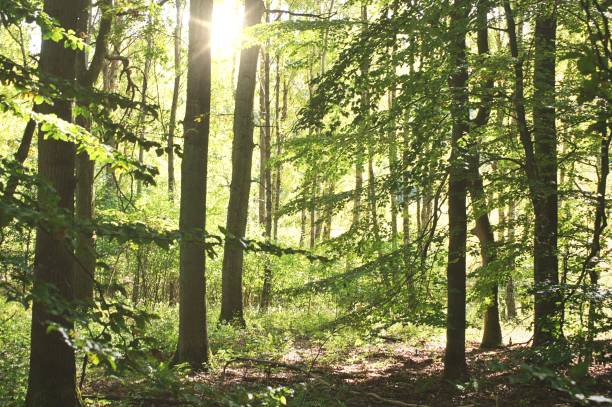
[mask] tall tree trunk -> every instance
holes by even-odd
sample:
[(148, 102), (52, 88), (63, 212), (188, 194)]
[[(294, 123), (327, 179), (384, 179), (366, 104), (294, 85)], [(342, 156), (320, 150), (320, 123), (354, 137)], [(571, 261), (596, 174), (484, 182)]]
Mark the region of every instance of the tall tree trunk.
[[(264, 176), (265, 194), (265, 225), (264, 235), (267, 242), (272, 238), (273, 215), (273, 198), (272, 194), (273, 190), (271, 162), (272, 127), (271, 112), (271, 93), (270, 78), (271, 60), (268, 50), (269, 42), (263, 52), (263, 64), (264, 76), (263, 81), (265, 112), (266, 112), (264, 121), (265, 131), (265, 148), (264, 152), (265, 158), (265, 164), (262, 168)], [(264, 274), (262, 288), (261, 309), (265, 311), (269, 305), (272, 275), (269, 259), (266, 257), (264, 261)], [(265, 13), (265, 19), (266, 23), (270, 23), (270, 17), (269, 13)], [(278, 93), (277, 91), (276, 114), (278, 116)], [(270, 1), (268, 0), (266, 4), (266, 9), (270, 9)]]
[(503, 0), (511, 53), (514, 59), (515, 85), (513, 100), (520, 139), (525, 155), (525, 169), (529, 183), (530, 196), (534, 210), (534, 281), (535, 285), (534, 296), (535, 305), (533, 346), (540, 346), (562, 337), (561, 322), (561, 299), (558, 294), (549, 291), (550, 286), (558, 284), (557, 233), (558, 214), (556, 140), (555, 111), (555, 52), (556, 30), (555, 4), (541, 3), (536, 11), (535, 38), (533, 123), (533, 138), (527, 122), (525, 105), (523, 65), (519, 52), (515, 20), (509, 0)]
[[(229, 235), (225, 242), (222, 272), (222, 300), (220, 321), (245, 326), (243, 307), (242, 288), (243, 259), (244, 253), (240, 242), (235, 238), (243, 238), (245, 234), (248, 214), (248, 205), (250, 188), (253, 145), (253, 109), (259, 47), (253, 46), (242, 50), (240, 60), (237, 85), (233, 127), (234, 137), (232, 148), (232, 177), (226, 227)], [(260, 0), (245, 0), (245, 29), (260, 23), (264, 10), (264, 3)]]
[[(585, 262), (584, 268), (588, 273), (590, 281), (591, 289), (593, 293), (598, 289), (599, 277), (599, 272), (596, 267), (600, 261), (601, 243), (601, 238), (608, 224), (606, 211), (607, 203), (606, 193), (607, 189), (607, 179), (610, 171), (609, 154), (609, 150), (612, 138), (612, 132), (608, 132), (608, 128), (604, 119), (598, 124), (601, 129), (600, 159), (599, 168), (600, 174), (597, 186), (597, 195), (593, 233), (589, 254)], [(596, 334), (595, 329), (596, 319), (599, 317), (601, 301), (595, 295), (591, 294), (589, 302), (587, 334), (587, 343), (588, 353), (586, 358), (589, 366), (592, 359), (592, 346)], [(601, 117), (606, 117), (602, 113)]]
[[(389, 161), (391, 178), (395, 183), (401, 178), (397, 172), (398, 161), (397, 152), (395, 122), (392, 120), (392, 127), (389, 133)], [(393, 188), (390, 195), (391, 213), (391, 237), (393, 250), (397, 249), (397, 237), (398, 233), (397, 220), (398, 206), (396, 196), (397, 189)], [(391, 112), (395, 101), (395, 90), (389, 91), (388, 100), (388, 107)]]
[(451, 39), (449, 45), (451, 57), (452, 69), (449, 85), (451, 90), (452, 144), (450, 163), (448, 209), (449, 237), (447, 273), (448, 284), (447, 291), (448, 302), (447, 323), (447, 339), (444, 366), (444, 376), (449, 379), (464, 379), (467, 375), (465, 356), (466, 300), (466, 251), (467, 229), (466, 200), (467, 188), (466, 175), (466, 154), (462, 142), (468, 130), (469, 120), (467, 85), (468, 76), (466, 54), (466, 36), (468, 21), (469, 2), (465, 0), (454, 0), (451, 13), (450, 32)]
[[(146, 45), (144, 65), (142, 73), (141, 98), (140, 102), (143, 106), (147, 101), (147, 95), (150, 71), (153, 60), (152, 50), (153, 46), (153, 37), (151, 31), (152, 29), (153, 19), (150, 13), (147, 19), (146, 36)], [(138, 118), (138, 123), (140, 134), (139, 136), (140, 142), (138, 146), (138, 162), (143, 165), (144, 161), (144, 144), (146, 136), (145, 115), (144, 109), (142, 110)], [(136, 182), (136, 193), (139, 197), (142, 192), (142, 182), (139, 178)]]
[(195, 370), (202, 369), (203, 364), (208, 362), (207, 318), (206, 312), (205, 243), (207, 172), (211, 101), (211, 30), (213, 6), (213, 0), (191, 0), (190, 7), (186, 108), (184, 123), (184, 144), (181, 168), (181, 194), (179, 227), (183, 237), (180, 242), (179, 313), (179, 333), (176, 360), (180, 363), (188, 363)]
[[(70, 407), (82, 405), (76, 382), (75, 351), (65, 340), (61, 332), (48, 329), (50, 321), (69, 331), (73, 329), (73, 323), (66, 314), (51, 312), (49, 300), (44, 294), (51, 286), (57, 297), (55, 301), (65, 302), (68, 310), (73, 297), (73, 255), (65, 240), (65, 233), (61, 230), (49, 230), (38, 227), (36, 239), (30, 350), (30, 361), (26, 407)], [(57, 205), (72, 214), (74, 210), (75, 171), (75, 146), (70, 143), (46, 138), (44, 131), (38, 131), (38, 174), (57, 192), (57, 198), (43, 189), (38, 191), (39, 208), (44, 212), (51, 211)], [(57, 42), (43, 38), (39, 66), (40, 73), (73, 82), (76, 77), (76, 52), (61, 41)], [(45, 0), (44, 11), (58, 22), (63, 29), (76, 31), (80, 0)], [(40, 105), (40, 113), (56, 115), (67, 122), (72, 121), (72, 102), (68, 100), (57, 100), (51, 105)]]
[[(402, 140), (402, 175), (401, 173), (403, 199), (402, 206), (402, 249), (404, 265), (407, 276), (408, 294), (411, 301), (415, 293), (413, 271), (411, 266), (410, 247), (410, 205), (409, 194), (410, 176), (408, 170), (409, 166), (410, 138), (412, 135), (412, 127), (409, 121), (409, 113), (406, 111)], [(417, 207), (417, 220), (419, 215)]]
[(535, 218), (534, 255), (535, 305), (534, 337), (533, 342), (534, 346), (542, 345), (556, 340), (562, 335), (560, 323), (561, 311), (561, 299), (556, 288), (550, 286), (559, 284), (557, 249), (558, 216), (557, 167), (557, 149), (555, 100), (556, 4), (540, 4), (535, 25), (535, 41), (533, 119), (534, 148), (538, 177), (533, 196)]
[(176, 10), (176, 23), (174, 35), (174, 82), (172, 100), (170, 113), (170, 117), (167, 146), (168, 195), (170, 200), (174, 200), (175, 179), (174, 160), (174, 139), (176, 127), (176, 119), (180, 89), (181, 77), (181, 57), (183, 8), (182, 7), (182, 0), (175, 0)]
[[(495, 239), (489, 216), (489, 210), (480, 169), (479, 139), (470, 144), (471, 149), (468, 160), (468, 173), (469, 177), (468, 188), (471, 198), (476, 225), (473, 231), (479, 240), (482, 262), (482, 268), (487, 269), (492, 263), (496, 261), (497, 251)], [(499, 284), (496, 274), (489, 283), (490, 293), (487, 299), (481, 348), (493, 348), (502, 345), (502, 335), (499, 315), (498, 288)], [(492, 94), (494, 83), (492, 79), (488, 79), (482, 86), (479, 109), (472, 125), (471, 131), (479, 133), (488, 122), (491, 110)], [(480, 0), (477, 7), (478, 11), (477, 24), (477, 40), (478, 52), (481, 57), (489, 54), (488, 33), (488, 21), (487, 16), (489, 9), (488, 0)]]
[[(119, 61), (116, 59), (111, 59), (110, 61), (106, 61), (103, 71), (103, 89), (105, 92), (112, 93), (116, 91), (117, 87), (117, 82), (119, 71)], [(114, 172), (112, 166), (107, 166), (105, 173), (105, 190), (111, 191), (114, 186)], [(114, 148), (116, 147), (116, 141), (113, 133), (105, 140), (105, 143)], [(115, 50), (120, 48), (119, 40), (112, 45)], [(120, 18), (118, 16), (116, 21), (120, 22)]]
[[(111, 8), (113, 4), (113, 0), (106, 0), (99, 3), (103, 9), (95, 45), (95, 50), (89, 63), (85, 51), (80, 51), (77, 60), (77, 83), (84, 88), (92, 88), (100, 75), (107, 53), (107, 44), (113, 21), (113, 14)], [(75, 298), (84, 301), (93, 301), (96, 259), (94, 231), (88, 230), (79, 233), (75, 254), (77, 259), (74, 266), (74, 282)], [(92, 221), (94, 216), (94, 177), (95, 163), (86, 152), (77, 153), (76, 164), (76, 217), (84, 221)], [(79, 19), (79, 31), (83, 37), (88, 37), (91, 1), (85, 0), (82, 4), (81, 15)], [(79, 115), (76, 119), (76, 123), (82, 127), (89, 130), (91, 126), (90, 121)]]
[[(282, 93), (282, 110), (281, 107), (280, 100), (281, 94), (280, 90), (281, 82), (281, 78), (280, 67), (281, 63), (280, 54), (277, 57), (276, 82), (276, 113), (275, 118), (276, 140), (276, 157), (280, 157), (282, 152), (283, 135), (281, 133), (281, 122), (286, 119), (287, 105), (287, 98), (288, 88), (285, 82)], [(280, 202), (282, 179), (282, 167), (281, 163), (277, 163), (275, 171), (274, 182), (274, 189), (273, 193), (274, 199), (272, 212), (273, 214), (273, 240), (277, 241), (278, 237), (278, 233)]]
[(310, 225), (310, 229), (309, 227), (310, 235), (309, 246), (310, 250), (313, 250), (316, 244), (317, 236), (317, 213), (316, 209), (318, 192), (318, 178), (315, 174), (311, 182), (310, 199), (309, 203)]
[[(359, 226), (361, 214), (361, 198), (363, 186), (364, 158), (361, 146), (358, 146), (358, 150), (355, 155), (356, 156), (355, 169), (355, 184), (352, 227), (356, 228)], [(365, 117), (369, 108), (368, 97), (368, 90), (366, 86), (369, 68), (369, 56), (363, 56), (360, 65), (360, 73), (363, 80), (362, 88), (360, 92), (360, 110), (362, 115), (361, 132), (360, 136), (364, 136), (367, 125)], [(363, 0), (361, 7), (361, 22), (363, 31), (367, 30), (368, 18), (367, 8), (368, 6), (368, 0)]]

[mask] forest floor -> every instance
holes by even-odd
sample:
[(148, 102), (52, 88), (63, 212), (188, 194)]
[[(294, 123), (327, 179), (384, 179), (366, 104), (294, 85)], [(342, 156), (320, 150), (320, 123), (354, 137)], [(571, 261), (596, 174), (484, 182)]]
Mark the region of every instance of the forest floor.
[[(360, 346), (347, 351), (340, 360), (328, 364), (323, 350), (303, 341), (280, 359), (234, 358), (210, 372), (190, 377), (195, 388), (200, 385), (214, 390), (214, 394), (235, 394), (247, 391), (249, 403), (228, 403), (229, 405), (304, 406), (433, 406), (570, 406), (579, 405), (576, 398), (566, 392), (552, 389), (564, 385), (540, 371), (542, 380), (517, 381), (526, 345), (516, 345), (489, 351), (479, 349), (476, 342), (468, 344), (468, 363), (471, 379), (465, 383), (453, 384), (442, 379), (444, 349), (438, 344), (421, 343), (416, 346), (408, 346), (391, 338), (387, 338), (382, 344)], [(589, 372), (589, 389), (608, 398), (612, 397), (612, 365), (595, 365)], [(135, 398), (128, 404), (153, 407), (190, 404), (162, 398)], [(121, 393), (121, 386), (98, 382), (89, 384), (99, 393)], [(206, 402), (207, 395), (201, 394), (193, 398), (192, 405), (226, 405), (211, 398)], [(256, 394), (267, 388), (267, 397)], [(275, 389), (293, 389), (286, 393)]]

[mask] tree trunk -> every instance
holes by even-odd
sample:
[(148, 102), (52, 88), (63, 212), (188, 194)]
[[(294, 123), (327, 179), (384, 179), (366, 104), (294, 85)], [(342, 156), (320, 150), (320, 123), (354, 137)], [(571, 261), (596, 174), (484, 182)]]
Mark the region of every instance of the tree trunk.
[[(240, 60), (236, 93), (236, 99), (234, 117), (234, 138), (232, 148), (232, 177), (226, 227), (229, 235), (225, 242), (222, 272), (222, 300), (220, 321), (245, 326), (243, 306), (242, 289), (243, 258), (244, 253), (240, 242), (235, 239), (244, 237), (247, 223), (253, 146), (253, 109), (259, 47), (254, 46), (242, 50)], [(264, 11), (264, 3), (260, 0), (245, 0), (245, 29), (259, 23)]]
[[(20, 164), (23, 164), (28, 157), (33, 137), (37, 127), (37, 123), (33, 119), (29, 119), (24, 130), (19, 146), (14, 155), (14, 160)], [(11, 201), (17, 188), (19, 182), (17, 176), (9, 176), (2, 198), (3, 201), (7, 202)], [(0, 229), (4, 228), (11, 220), (11, 218), (5, 214), (1, 209), (0, 212)]]
[(520, 139), (525, 155), (525, 169), (529, 183), (530, 196), (534, 210), (534, 299), (535, 305), (533, 346), (537, 347), (553, 341), (562, 337), (561, 320), (561, 298), (554, 292), (549, 291), (550, 286), (559, 284), (557, 253), (557, 230), (558, 216), (556, 139), (555, 112), (555, 58), (556, 18), (553, 4), (541, 3), (536, 11), (535, 42), (533, 117), (533, 139), (527, 123), (525, 106), (523, 64), (519, 54), (516, 25), (509, 0), (504, 0), (504, 4), (511, 54), (514, 58), (515, 86), (513, 99)]
[(175, 179), (174, 160), (174, 139), (176, 127), (176, 117), (178, 106), (178, 102), (180, 90), (181, 74), (181, 55), (182, 33), (182, 23), (183, 17), (182, 0), (176, 0), (176, 23), (174, 35), (174, 83), (170, 115), (169, 129), (167, 143), (167, 148), (168, 194), (170, 200), (174, 200)]
[[(141, 98), (140, 102), (143, 106), (147, 101), (147, 96), (149, 77), (153, 57), (152, 53), (153, 43), (152, 33), (147, 32), (144, 65), (142, 73)], [(138, 118), (138, 124), (140, 132), (138, 150), (138, 162), (143, 165), (144, 161), (144, 144), (146, 136), (145, 115), (143, 108)], [(142, 182), (139, 178), (136, 182), (136, 192), (137, 196), (140, 196), (142, 192)], [(152, 19), (151, 14), (147, 19), (147, 31), (151, 31)]]
[[(389, 132), (389, 160), (391, 179), (395, 181), (401, 178), (397, 173), (398, 160), (397, 153), (395, 123), (393, 120), (392, 124), (392, 128)], [(397, 220), (398, 206), (396, 198), (396, 188), (393, 188), (390, 194), (391, 214), (391, 234), (392, 248), (394, 251), (397, 247), (397, 237), (398, 233)], [(395, 90), (389, 92), (388, 97), (388, 107), (390, 112), (395, 102)]]
[[(84, 88), (93, 88), (103, 68), (107, 52), (107, 44), (113, 21), (112, 13), (110, 9), (112, 5), (112, 0), (106, 0), (100, 3), (104, 9), (100, 22), (93, 55), (89, 63), (85, 51), (80, 51), (77, 60), (77, 83)], [(74, 284), (75, 298), (84, 301), (93, 301), (95, 269), (96, 263), (95, 240), (92, 229), (79, 233), (75, 254), (77, 260), (74, 266), (75, 280)], [(95, 164), (86, 152), (79, 152), (76, 159), (76, 217), (81, 220), (92, 221), (94, 216), (94, 176)], [(89, 25), (91, 1), (83, 1), (78, 27), (79, 32), (85, 37), (89, 35)], [(91, 123), (81, 115), (76, 118), (76, 123), (87, 130), (91, 129)]]
[(452, 128), (452, 147), (450, 161), (448, 210), (449, 226), (449, 241), (447, 273), (448, 284), (447, 291), (448, 302), (447, 323), (447, 339), (444, 366), (444, 376), (450, 380), (464, 379), (467, 375), (465, 356), (466, 300), (466, 251), (467, 229), (466, 201), (467, 187), (465, 165), (466, 167), (466, 154), (462, 142), (468, 130), (469, 118), (467, 86), (468, 77), (466, 55), (466, 37), (469, 7), (466, 0), (455, 0), (452, 7), (450, 29), (451, 40), (449, 44), (453, 71), (449, 80), (452, 100), (451, 104)]
[[(517, 311), (515, 297), (514, 283), (513, 279), (512, 274), (514, 270), (514, 260), (511, 265), (510, 274), (506, 285), (505, 292), (506, 313), (507, 319), (511, 320), (517, 317)], [(513, 244), (515, 239), (515, 234), (514, 227), (513, 223), (515, 219), (516, 204), (512, 201), (509, 206), (507, 220), (510, 224), (507, 235), (509, 244)]]
[(557, 174), (557, 142), (555, 120), (555, 84), (556, 18), (553, 4), (541, 4), (536, 18), (535, 29), (535, 39), (533, 125), (535, 161), (538, 178), (534, 185), (533, 203), (535, 216), (534, 255), (535, 308), (533, 345), (537, 346), (553, 342), (562, 336), (560, 321), (561, 311), (561, 299), (556, 288), (550, 286), (559, 284), (557, 249), (558, 209)]
[[(608, 129), (604, 120), (599, 124), (602, 131), (602, 137), (600, 147), (600, 163), (599, 167), (600, 175), (597, 186), (597, 197), (593, 233), (593, 238), (590, 246), (590, 251), (584, 266), (589, 275), (591, 293), (597, 292), (599, 279), (599, 272), (596, 267), (600, 261), (599, 257), (601, 250), (601, 238), (604, 231), (608, 224), (606, 211), (607, 203), (606, 193), (607, 189), (607, 178), (610, 172), (609, 155), (609, 150), (612, 138), (612, 132), (608, 133)], [(600, 317), (601, 300), (592, 293), (589, 301), (587, 336), (587, 361), (589, 366), (592, 359), (593, 342), (596, 334), (595, 329), (596, 318)]]
[[(474, 232), (479, 239), (482, 262), (482, 268), (486, 270), (492, 263), (496, 261), (497, 251), (495, 239), (489, 216), (489, 210), (480, 169), (479, 139), (470, 143), (471, 151), (468, 160), (468, 173), (469, 177), (468, 188), (471, 198), (476, 225)], [(502, 346), (502, 334), (499, 316), (498, 288), (499, 284), (496, 274), (487, 282), (490, 287), (490, 293), (487, 299), (481, 348), (492, 348)], [(490, 117), (492, 98), (491, 94), (494, 84), (493, 79), (488, 79), (482, 86), (479, 109), (473, 121), (471, 131), (478, 132), (488, 123)], [(488, 0), (479, 0), (477, 10), (477, 40), (478, 52), (481, 57), (489, 54), (488, 23), (487, 15), (489, 10)]]
[(316, 207), (317, 203), (318, 187), (318, 178), (315, 174), (311, 183), (311, 192), (309, 205), (310, 221), (310, 240), (309, 246), (310, 250), (313, 250), (316, 244), (317, 236), (317, 214)]
[(357, 161), (355, 165), (355, 187), (353, 201), (353, 211), (352, 228), (358, 228), (359, 226), (361, 215), (361, 197), (363, 186), (363, 155), (360, 153), (356, 153), (356, 159)]
[[(50, 321), (68, 331), (73, 330), (73, 323), (67, 315), (51, 312), (49, 301), (59, 301), (69, 308), (74, 294), (73, 255), (65, 240), (65, 231), (38, 228), (36, 239), (31, 334), (30, 361), (26, 407), (70, 407), (82, 405), (76, 382), (75, 352), (58, 330), (48, 330)], [(44, 212), (51, 211), (56, 204), (72, 214), (74, 210), (75, 171), (75, 146), (70, 143), (45, 138), (44, 131), (38, 131), (38, 173), (55, 191), (59, 200), (55, 204), (55, 196), (42, 189), (38, 191), (39, 208)], [(61, 41), (56, 42), (43, 38), (39, 65), (40, 73), (73, 82), (76, 77), (76, 52)], [(44, 11), (64, 29), (76, 31), (80, 0), (45, 0)], [(51, 105), (40, 105), (40, 113), (53, 114), (66, 121), (72, 121), (72, 106), (70, 100), (57, 100)], [(43, 294), (52, 287), (57, 297), (53, 300)]]
[(210, 48), (213, 0), (191, 0), (190, 7), (186, 108), (184, 123), (184, 144), (181, 171), (181, 192), (179, 228), (183, 236), (180, 242), (179, 311), (179, 334), (176, 361), (180, 363), (189, 363), (192, 369), (199, 370), (208, 362), (207, 318), (206, 313), (205, 243), (207, 172), (211, 100), (211, 52)]
[[(281, 61), (280, 54), (277, 58), (276, 83), (276, 113), (275, 118), (276, 140), (276, 157), (281, 157), (282, 150), (283, 136), (281, 133), (281, 122), (286, 119), (287, 99), (288, 88), (285, 82), (282, 94), (282, 109), (281, 111), (280, 99), (281, 95), (280, 92), (281, 80), (280, 67)], [(273, 193), (274, 199), (272, 212), (273, 214), (273, 240), (277, 242), (278, 236), (279, 215), (280, 205), (280, 200), (282, 180), (282, 166), (280, 162), (276, 166), (274, 181), (274, 189)]]

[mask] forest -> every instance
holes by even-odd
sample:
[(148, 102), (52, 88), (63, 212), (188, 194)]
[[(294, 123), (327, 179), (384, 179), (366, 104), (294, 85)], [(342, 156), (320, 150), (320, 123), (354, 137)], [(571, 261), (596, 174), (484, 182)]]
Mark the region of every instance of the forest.
[(433, 406), (612, 406), (612, 255), (610, 166), (612, 77), (611, 0), (0, 0), (0, 406), (42, 407), (129, 406)]

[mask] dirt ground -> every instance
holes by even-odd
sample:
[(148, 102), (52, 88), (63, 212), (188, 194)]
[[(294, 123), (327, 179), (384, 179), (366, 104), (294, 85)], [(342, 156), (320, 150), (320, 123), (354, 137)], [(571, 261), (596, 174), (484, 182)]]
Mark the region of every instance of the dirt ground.
[[(195, 390), (200, 383), (217, 395), (230, 394), (250, 389), (254, 392), (269, 387), (284, 386), (298, 390), (293, 398), (288, 398), (288, 406), (338, 406), (469, 407), (491, 406), (496, 407), (544, 406), (548, 407), (577, 406), (576, 399), (565, 392), (552, 389), (549, 382), (534, 380), (528, 383), (515, 383), (511, 380), (519, 372), (524, 346), (518, 345), (487, 351), (479, 349), (475, 343), (468, 347), (468, 363), (471, 378), (467, 383), (451, 384), (442, 378), (444, 349), (438, 345), (408, 346), (392, 340), (382, 344), (361, 347), (350, 352), (339, 362), (326, 362), (325, 354), (303, 343), (279, 360), (253, 359), (236, 359), (212, 373), (202, 373), (190, 378)], [(118, 397), (116, 403), (108, 399), (100, 403), (90, 400), (90, 406), (135, 405), (143, 407), (161, 407), (181, 405), (202, 405), (170, 397), (162, 399), (137, 397)], [(612, 365), (598, 364), (591, 368), (589, 391), (612, 399)], [(99, 382), (88, 384), (90, 392), (101, 394), (130, 394), (129, 390), (119, 383)], [(194, 399), (206, 405), (215, 406), (220, 404), (201, 394)]]

